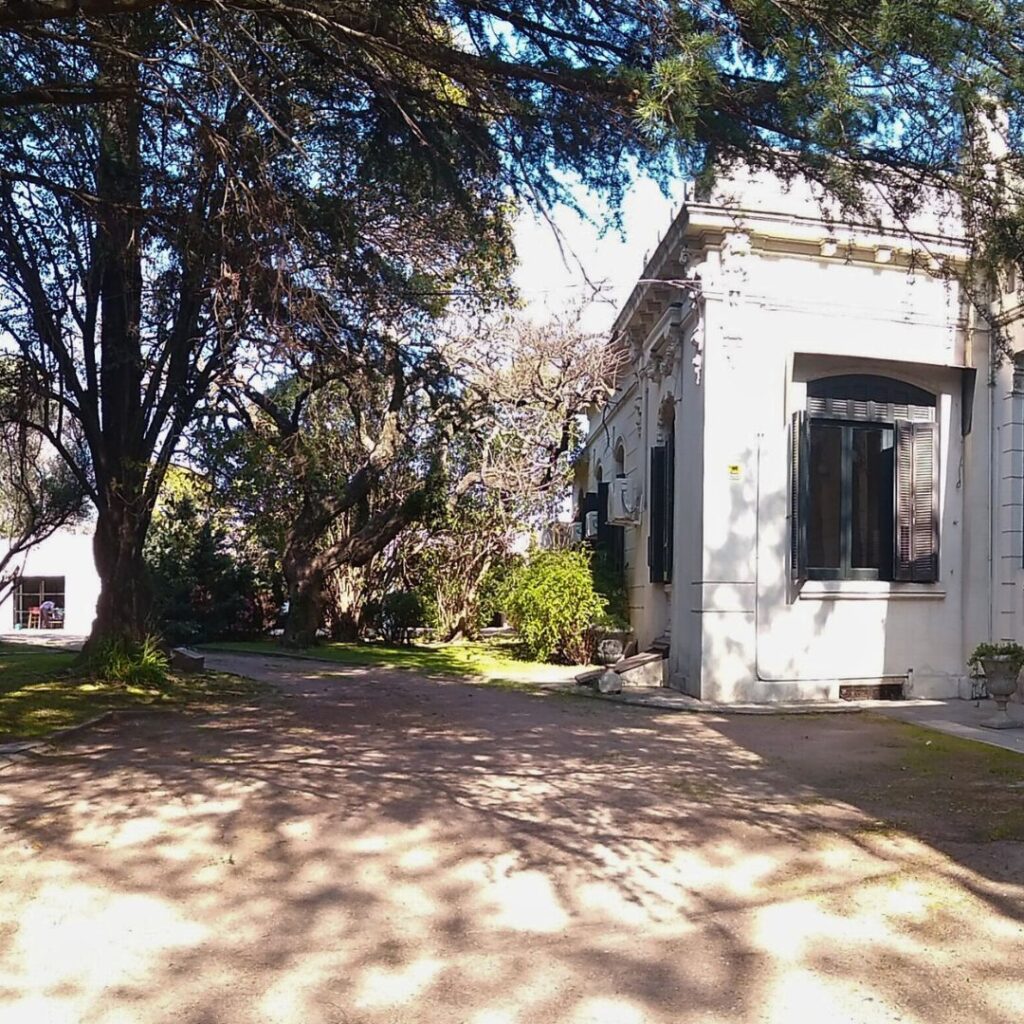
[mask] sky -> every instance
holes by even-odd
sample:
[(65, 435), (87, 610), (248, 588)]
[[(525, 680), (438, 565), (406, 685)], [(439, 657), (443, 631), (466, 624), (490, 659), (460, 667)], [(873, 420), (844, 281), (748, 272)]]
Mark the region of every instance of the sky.
[[(603, 206), (590, 195), (579, 193), (580, 205), (591, 215), (589, 221), (563, 205), (551, 215), (561, 237), (561, 249), (551, 224), (529, 212), (522, 213), (517, 221), (515, 239), (519, 265), (515, 279), (526, 307), (525, 314), (538, 322), (568, 311), (593, 294), (593, 284), (603, 285), (600, 299), (587, 301), (581, 322), (582, 330), (605, 335), (643, 270), (646, 260), (670, 225), (683, 197), (683, 181), (674, 184), (667, 198), (652, 180), (640, 176), (624, 201), (622, 231), (601, 229)], [(572, 499), (567, 495), (557, 518), (568, 523), (572, 518)]]
[(594, 197), (582, 192), (578, 199), (591, 218), (585, 220), (567, 207), (557, 207), (552, 218), (561, 235), (564, 258), (550, 223), (526, 211), (517, 220), (515, 239), (520, 265), (515, 277), (529, 317), (539, 321), (568, 310), (593, 295), (588, 281), (604, 286), (600, 299), (587, 301), (582, 325), (585, 330), (603, 334), (608, 330), (643, 270), (644, 263), (668, 228), (683, 196), (683, 181), (675, 183), (668, 198), (652, 180), (640, 176), (624, 201), (622, 234), (613, 228), (602, 232), (603, 207)]

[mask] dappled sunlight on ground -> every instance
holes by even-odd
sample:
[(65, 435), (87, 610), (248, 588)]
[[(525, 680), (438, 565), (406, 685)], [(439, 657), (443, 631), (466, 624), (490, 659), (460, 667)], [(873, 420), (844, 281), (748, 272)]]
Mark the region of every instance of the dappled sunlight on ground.
[[(448, 1024), (654, 1024), (820, 1021), (1001, 1024), (1019, 1019), (1024, 1003), (1015, 975), (1024, 953), (1024, 891), (1008, 872), (975, 866), (975, 846), (943, 851), (925, 838), (880, 827), (874, 816), (777, 770), (769, 758), (697, 717), (652, 714), (612, 705), (384, 676), (330, 677), (295, 669), (275, 710), (241, 709), (206, 719), (163, 718), (102, 727), (55, 753), (18, 764), (0, 775), (0, 1023), (365, 1024), (433, 1022)], [(1010, 863), (1019, 844), (995, 843), (977, 861), (987, 866), (995, 849)]]

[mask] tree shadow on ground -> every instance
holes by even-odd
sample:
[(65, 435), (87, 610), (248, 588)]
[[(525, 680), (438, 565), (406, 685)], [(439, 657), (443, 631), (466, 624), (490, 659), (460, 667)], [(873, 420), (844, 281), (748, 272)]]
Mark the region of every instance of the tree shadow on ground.
[(376, 673), (305, 667), (285, 670), (281, 699), (211, 718), (163, 718), (101, 728), (76, 743), (3, 772), (0, 909), (7, 924), (0, 952), (0, 1022), (23, 1020), (232, 1022), (462, 1022), (481, 1024), (892, 1020), (1000, 1024), (1018, 1019), (1020, 1002), (1010, 969), (1023, 953), (1021, 888), (972, 865), (972, 856), (881, 825), (879, 813), (793, 772), (772, 752), (840, 719), (801, 720), (778, 729), (773, 750), (759, 753), (757, 733), (695, 716), (650, 714), (619, 706)]

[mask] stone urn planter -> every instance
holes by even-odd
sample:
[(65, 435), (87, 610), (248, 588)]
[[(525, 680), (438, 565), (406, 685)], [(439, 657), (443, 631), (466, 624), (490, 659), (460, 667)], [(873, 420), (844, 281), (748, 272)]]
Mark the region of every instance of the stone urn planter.
[(598, 641), (596, 648), (595, 660), (601, 665), (611, 666), (623, 658), (623, 645), (620, 640), (613, 638), (605, 638)]
[(606, 627), (596, 626), (591, 628), (592, 659), (599, 665), (613, 665), (624, 657), (628, 657), (631, 653), (635, 653), (635, 639), (631, 629), (617, 629)]
[(974, 667), (980, 665), (984, 672), (987, 692), (997, 704), (997, 711), (994, 717), (981, 723), (985, 727), (997, 729), (1018, 728), (1024, 726), (1024, 722), (1011, 718), (1007, 710), (1007, 703), (1017, 689), (1019, 676), (1024, 663), (1024, 649), (1017, 644), (1008, 643), (996, 645), (986, 644), (978, 645), (968, 664)]

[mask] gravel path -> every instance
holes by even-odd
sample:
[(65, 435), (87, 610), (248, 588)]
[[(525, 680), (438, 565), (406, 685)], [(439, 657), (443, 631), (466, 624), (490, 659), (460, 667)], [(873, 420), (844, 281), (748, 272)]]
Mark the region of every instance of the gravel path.
[(280, 693), (262, 704), (215, 717), (156, 716), (105, 725), (0, 772), (0, 1024), (694, 1024), (748, 1022), (1016, 1024), (1024, 1010), (1024, 903), (1019, 842), (977, 842), (881, 825), (878, 806), (834, 791), (845, 770), (870, 778), (872, 749), (892, 748), (903, 726), (864, 715), (732, 722), (387, 673), (254, 657), (214, 656), (209, 665), (273, 681)]

